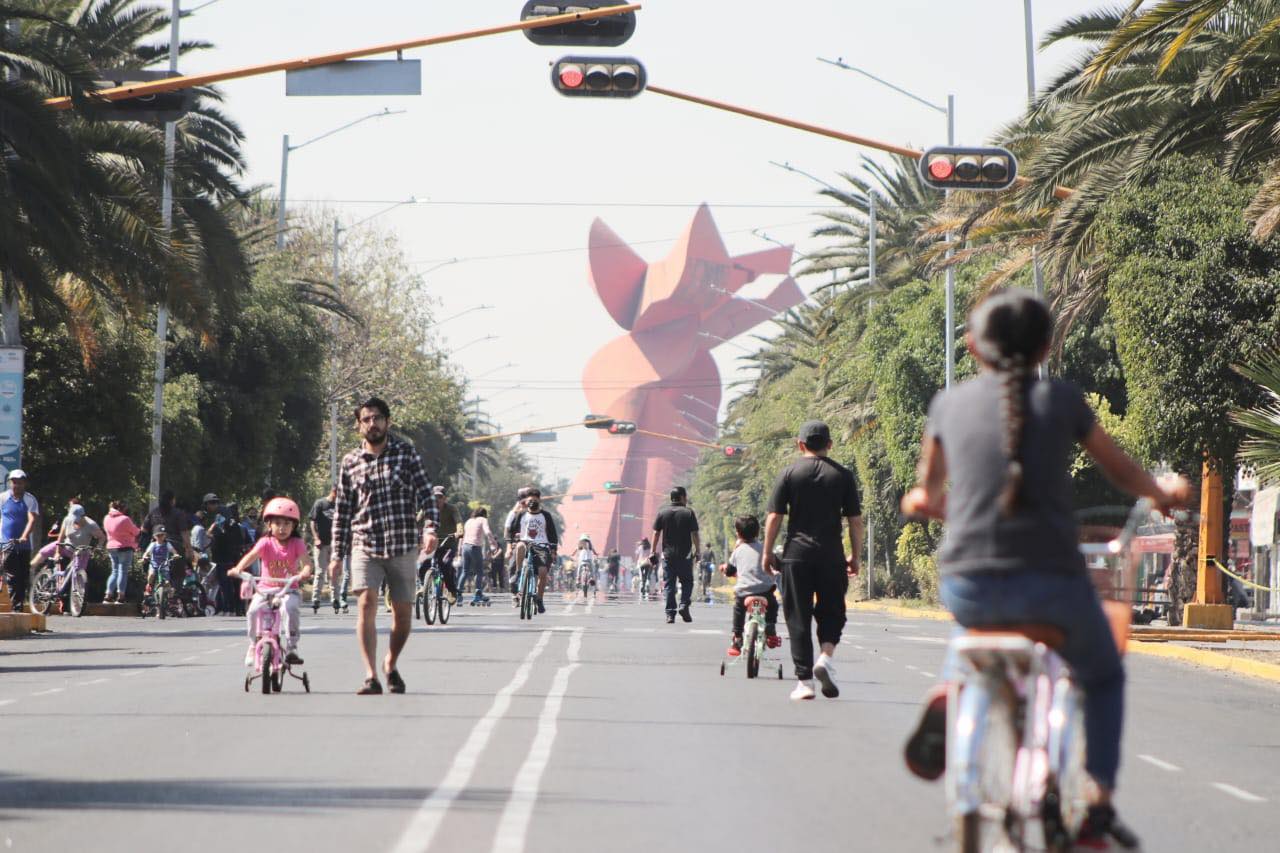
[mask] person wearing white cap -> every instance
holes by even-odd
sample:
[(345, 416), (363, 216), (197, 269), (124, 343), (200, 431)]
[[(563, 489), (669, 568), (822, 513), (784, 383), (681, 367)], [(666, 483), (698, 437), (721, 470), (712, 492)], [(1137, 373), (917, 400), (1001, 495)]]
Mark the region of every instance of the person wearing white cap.
[(9, 488), (0, 495), (0, 551), (3, 555), (3, 570), (10, 593), (14, 612), (21, 612), (27, 598), (30, 574), (31, 546), (31, 534), (39, 520), (39, 504), (35, 497), (26, 491), (27, 476), (24, 470), (15, 468), (8, 474)]

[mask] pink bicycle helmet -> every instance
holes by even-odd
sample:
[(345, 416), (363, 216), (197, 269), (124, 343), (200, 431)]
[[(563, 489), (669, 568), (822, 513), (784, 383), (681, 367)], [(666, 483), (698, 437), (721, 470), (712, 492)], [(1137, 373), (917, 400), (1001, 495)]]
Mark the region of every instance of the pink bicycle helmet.
[(301, 516), (300, 510), (297, 504), (289, 498), (277, 497), (268, 502), (261, 513), (264, 520), (271, 517), (282, 517), (294, 520), (296, 522), (300, 522)]

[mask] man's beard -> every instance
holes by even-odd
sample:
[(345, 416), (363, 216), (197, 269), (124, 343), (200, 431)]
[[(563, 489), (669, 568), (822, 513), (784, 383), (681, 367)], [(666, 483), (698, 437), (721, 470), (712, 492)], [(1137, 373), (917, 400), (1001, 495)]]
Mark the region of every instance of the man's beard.
[(385, 431), (374, 429), (370, 429), (366, 434), (365, 438), (372, 444), (376, 444), (380, 443), (385, 439), (386, 435)]

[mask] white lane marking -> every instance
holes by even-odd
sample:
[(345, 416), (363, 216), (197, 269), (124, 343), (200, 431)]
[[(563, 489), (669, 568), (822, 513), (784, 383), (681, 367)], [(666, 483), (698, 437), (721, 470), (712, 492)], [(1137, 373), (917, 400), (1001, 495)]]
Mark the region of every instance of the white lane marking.
[(548, 645), (553, 633), (548, 630), (542, 632), (539, 640), (526, 656), (510, 682), (497, 693), (489, 710), (473, 727), (466, 741), (456, 755), (443, 780), (423, 801), (392, 849), (392, 853), (421, 853), (429, 849), (452, 804), (467, 786), (498, 722), (509, 710), (513, 694), (526, 683), (534, 663)]
[(108, 682), (110, 680), (107, 678), (97, 678), (99, 679), (88, 680), (90, 681), (77, 682), (78, 686), (87, 686), (99, 684)]
[(716, 629), (690, 629), (687, 633), (698, 635), (720, 635), (722, 632)]
[(562, 615), (567, 616), (572, 615), (576, 602), (571, 602), (563, 609)]
[(212, 649), (205, 652), (204, 654), (209, 655), (216, 654), (222, 651), (221, 647), (216, 649)]
[(538, 727), (528, 754), (516, 775), (509, 798), (500, 819), (492, 849), (496, 853), (524, 853), (528, 829), (534, 806), (538, 798), (541, 781), (550, 758), (557, 732), (557, 720), (572, 673), (580, 666), (576, 663), (571, 663), (558, 670), (538, 721)]
[(570, 638), (567, 651), (567, 659), (572, 663), (578, 663), (580, 659), (580, 655), (582, 639), (584, 628), (575, 628)]
[(584, 612), (585, 615), (589, 615), (592, 613), (595, 603), (595, 596), (591, 595), (588, 600)]
[(4, 706), (12, 704), (17, 701), (14, 699), (6, 699), (4, 700), (0, 700), (0, 706)]
[(886, 656), (882, 656), (883, 660), (884, 660), (889, 663), (893, 663), (895, 662), (893, 659)]
[(935, 673), (930, 672), (921, 670), (920, 673), (923, 676), (930, 679), (936, 678)]
[(193, 655), (182, 659), (180, 662), (188, 662), (196, 660), (198, 656)]
[(906, 665), (906, 669), (910, 671), (917, 671), (918, 669), (916, 666), (912, 665)]
[(1265, 798), (1231, 785), (1219, 782), (1214, 782), (1212, 786), (1227, 794), (1245, 802), (1254, 803), (1259, 803), (1266, 802)]
[(910, 636), (904, 635), (897, 638), (904, 640), (913, 642), (943, 645), (947, 644), (948, 640), (944, 638), (925, 636)]
[(42, 696), (62, 692), (66, 689), (59, 687), (37, 692), (30, 694), (32, 696)]
[(854, 644), (854, 648), (858, 650), (865, 650), (863, 646), (862, 645)]
[(1162, 760), (1153, 756), (1145, 754), (1139, 754), (1137, 758), (1167, 772), (1180, 772), (1181, 768), (1171, 763)]

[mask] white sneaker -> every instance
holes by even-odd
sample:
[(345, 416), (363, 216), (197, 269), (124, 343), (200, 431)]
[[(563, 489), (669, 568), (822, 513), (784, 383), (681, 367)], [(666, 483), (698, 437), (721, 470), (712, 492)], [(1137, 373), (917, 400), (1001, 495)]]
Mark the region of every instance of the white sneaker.
[(790, 694), (790, 698), (797, 701), (808, 700), (813, 700), (815, 697), (815, 692), (810, 682), (802, 680), (797, 682), (796, 686)]
[(828, 698), (836, 698), (839, 694), (839, 689), (834, 680), (835, 668), (832, 660), (827, 654), (821, 653), (818, 658), (813, 669), (814, 676), (821, 684), (821, 693)]
[(244, 663), (246, 667), (254, 665), (254, 645), (251, 644), (246, 652)]

